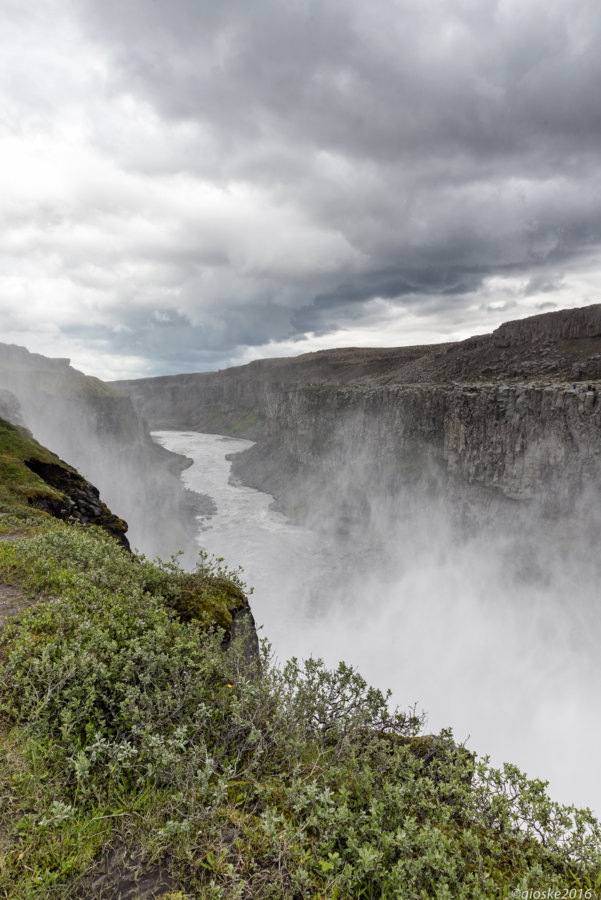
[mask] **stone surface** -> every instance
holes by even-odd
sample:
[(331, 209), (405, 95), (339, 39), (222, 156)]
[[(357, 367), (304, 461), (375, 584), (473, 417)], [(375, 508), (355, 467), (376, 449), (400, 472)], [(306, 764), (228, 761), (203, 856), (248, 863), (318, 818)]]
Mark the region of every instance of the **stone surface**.
[(128, 540), (125, 535), (128, 527), (126, 522), (115, 515), (111, 511), (101, 499), (98, 489), (75, 471), (59, 463), (51, 463), (32, 458), (25, 461), (25, 465), (51, 487), (61, 492), (63, 498), (54, 500), (50, 498), (37, 499), (35, 505), (57, 518), (67, 521), (72, 520), (101, 527), (115, 538), (126, 548), (130, 549)]
[(81, 880), (71, 895), (79, 900), (154, 900), (176, 891), (177, 883), (170, 873), (166, 865), (159, 863), (148, 863), (137, 850), (130, 851), (122, 844), (118, 844), (104, 852), (93, 873)]

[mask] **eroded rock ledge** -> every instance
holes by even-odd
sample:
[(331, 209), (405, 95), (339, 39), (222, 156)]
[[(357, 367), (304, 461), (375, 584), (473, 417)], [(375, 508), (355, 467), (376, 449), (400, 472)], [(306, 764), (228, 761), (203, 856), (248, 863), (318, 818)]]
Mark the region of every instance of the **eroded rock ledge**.
[(60, 492), (62, 496), (56, 499), (48, 497), (38, 497), (30, 501), (32, 505), (49, 513), (55, 517), (67, 521), (71, 519), (86, 524), (97, 525), (119, 540), (122, 545), (130, 549), (126, 534), (128, 526), (124, 520), (113, 514), (106, 504), (102, 501), (98, 490), (77, 472), (57, 463), (45, 462), (35, 458), (24, 460), (25, 465), (51, 487)]

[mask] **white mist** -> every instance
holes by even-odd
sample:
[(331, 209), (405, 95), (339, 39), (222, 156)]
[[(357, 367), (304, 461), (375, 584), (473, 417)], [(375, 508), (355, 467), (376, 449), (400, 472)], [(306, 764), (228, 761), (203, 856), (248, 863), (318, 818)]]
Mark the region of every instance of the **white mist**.
[(495, 764), (511, 760), (533, 777), (548, 779), (552, 798), (601, 811), (601, 788), (597, 774), (601, 727), (597, 701), (600, 689), (598, 591), (594, 565), (587, 570), (587, 554), (571, 554), (569, 546), (546, 546), (542, 537), (524, 551), (536, 574), (524, 577), (519, 543), (511, 533), (458, 539), (443, 510), (432, 503), (424, 508), (414, 504), (407, 516), (385, 517), (373, 531), (371, 547), (361, 547), (333, 533), (330, 541), (306, 528), (296, 527), (270, 508), (271, 496), (229, 482), (230, 463), (224, 457), (249, 447), (251, 442), (195, 433), (159, 432), (154, 435), (163, 445), (196, 461), (183, 475), (187, 488), (212, 496), (218, 508), (215, 517), (199, 522), (199, 545), (234, 567), (243, 566), (245, 583), (255, 588), (251, 601), (255, 617), (279, 658), (321, 656), (332, 666), (342, 659), (358, 668), (372, 684), (393, 690), (394, 701), (403, 708), (415, 703), (428, 714), (428, 732), (451, 726), (457, 741), (482, 754), (490, 754)]

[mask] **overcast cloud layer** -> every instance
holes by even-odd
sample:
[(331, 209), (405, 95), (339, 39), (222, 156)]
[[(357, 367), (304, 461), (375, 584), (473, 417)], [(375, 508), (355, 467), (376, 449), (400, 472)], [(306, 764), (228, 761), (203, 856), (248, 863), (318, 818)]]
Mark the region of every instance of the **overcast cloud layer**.
[(408, 0), (165, 0), (0, 0), (3, 54), (0, 72), (0, 280), (1, 338), (50, 355), (67, 355), (83, 370), (108, 378), (216, 368), (262, 356), (294, 354), (327, 346), (407, 344), (451, 339), (490, 330), (504, 320), (554, 308), (601, 301), (601, 6), (597, 0)]

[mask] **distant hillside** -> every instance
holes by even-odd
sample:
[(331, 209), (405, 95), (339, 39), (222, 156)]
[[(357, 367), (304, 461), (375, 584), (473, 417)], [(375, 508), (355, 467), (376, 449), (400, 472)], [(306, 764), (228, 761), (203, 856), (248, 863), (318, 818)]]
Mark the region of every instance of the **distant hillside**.
[(338, 348), (307, 353), (294, 357), (263, 359), (245, 365), (209, 373), (193, 373), (112, 382), (114, 386), (134, 399), (152, 424), (158, 427), (177, 427), (174, 423), (179, 421), (191, 428), (196, 406), (201, 405), (203, 392), (210, 391), (218, 401), (220, 391), (225, 397), (236, 383), (241, 402), (254, 391), (319, 385), (338, 387), (354, 385), (441, 383), (456, 380), (474, 383), (524, 380), (578, 381), (601, 378), (601, 303), (587, 307), (551, 312), (505, 323), (490, 334), (472, 337), (459, 342), (396, 348)]

